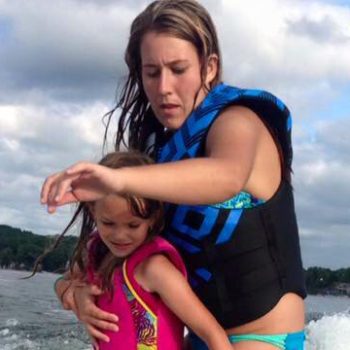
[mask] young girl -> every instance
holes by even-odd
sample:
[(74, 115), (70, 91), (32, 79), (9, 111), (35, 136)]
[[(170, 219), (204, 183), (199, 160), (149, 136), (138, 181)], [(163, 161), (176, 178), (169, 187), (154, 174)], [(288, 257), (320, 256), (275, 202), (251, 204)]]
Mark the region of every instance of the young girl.
[[(69, 226), (69, 228), (82, 213), (82, 224), (80, 237), (71, 262), (72, 269), (68, 278), (75, 277), (81, 280), (84, 275), (87, 282), (100, 286), (104, 293), (98, 296), (97, 303), (101, 309), (117, 314), (119, 318), (119, 332), (106, 331), (107, 341), (99, 341), (95, 346), (102, 350), (116, 349), (131, 350), (183, 350), (183, 323), (193, 330), (212, 350), (231, 350), (230, 344), (224, 331), (195, 295), (186, 281), (186, 271), (180, 255), (167, 241), (158, 236), (163, 226), (163, 218), (162, 205), (159, 201), (119, 194), (110, 194), (94, 202), (81, 203)], [(132, 152), (128, 153), (111, 153), (104, 157), (100, 164), (113, 169), (150, 164), (150, 159), (140, 154)]]

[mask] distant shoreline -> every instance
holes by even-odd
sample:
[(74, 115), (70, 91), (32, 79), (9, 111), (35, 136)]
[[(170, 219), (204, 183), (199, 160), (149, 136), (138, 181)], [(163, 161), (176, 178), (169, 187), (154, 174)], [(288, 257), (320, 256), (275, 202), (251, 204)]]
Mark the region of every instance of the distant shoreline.
[(308, 295), (313, 295), (330, 296), (346, 296), (350, 298), (350, 293), (344, 292), (342, 292), (335, 288), (328, 288), (326, 289), (322, 289), (315, 291), (308, 291)]
[[(32, 269), (18, 268), (6, 267), (0, 266), (0, 270), (14, 271), (19, 272), (31, 273), (33, 271)], [(36, 271), (36, 274), (45, 273), (56, 274), (60, 275), (64, 273), (64, 271), (63, 269), (59, 269), (62, 271), (55, 270), (57, 271), (53, 271), (41, 270)]]
[[(6, 225), (0, 224), (0, 240), (1, 244), (0, 251), (0, 268), (7, 269), (31, 272), (33, 267), (36, 263), (36, 259), (46, 250), (53, 245), (58, 236), (44, 236), (36, 234)], [(310, 295), (329, 295), (340, 296), (344, 295), (350, 297), (350, 267), (333, 270), (323, 267), (315, 266), (304, 269), (304, 273), (306, 289)], [(77, 237), (71, 236), (63, 237), (63, 239), (58, 247), (47, 255), (40, 262), (39, 271), (44, 271), (61, 274), (66, 270), (77, 243)]]
[[(350, 298), (350, 283), (338, 283), (333, 287), (321, 288), (317, 288), (309, 289), (307, 292), (308, 295), (332, 296), (345, 296)], [(0, 266), (1, 271), (2, 270), (17, 271), (28, 272), (32, 272), (32, 270), (30, 269), (20, 268), (16, 268), (4, 267)], [(37, 271), (37, 273), (42, 273), (40, 272), (49, 273), (62, 274), (63, 272), (64, 271), (58, 272), (60, 271), (53, 271), (39, 270), (41, 271)]]

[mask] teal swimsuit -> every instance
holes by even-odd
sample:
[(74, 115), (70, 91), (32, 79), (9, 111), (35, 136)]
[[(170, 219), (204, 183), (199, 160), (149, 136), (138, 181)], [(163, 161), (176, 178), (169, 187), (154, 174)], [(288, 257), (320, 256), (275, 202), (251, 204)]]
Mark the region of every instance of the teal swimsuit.
[[(255, 334), (248, 334), (232, 335), (228, 336), (230, 343), (234, 344), (243, 341), (257, 341), (267, 343), (272, 345), (279, 349), (286, 350), (304, 350), (305, 332), (301, 331), (299, 332), (267, 335)], [(245, 192), (241, 192), (239, 195), (225, 202), (211, 205), (218, 208), (236, 209), (241, 208), (252, 208), (260, 204), (264, 203), (264, 200), (258, 199)], [(194, 334), (190, 332), (190, 339), (192, 350), (208, 350), (208, 349), (204, 342)]]
[[(275, 346), (276, 348), (284, 350), (304, 350), (305, 331), (300, 331), (300, 332), (281, 334), (264, 335), (254, 334), (230, 335), (228, 338), (232, 344), (244, 341), (257, 341), (267, 343)], [(195, 334), (191, 333), (190, 338), (192, 349), (197, 350), (208, 350), (208, 349), (204, 342), (199, 338)]]

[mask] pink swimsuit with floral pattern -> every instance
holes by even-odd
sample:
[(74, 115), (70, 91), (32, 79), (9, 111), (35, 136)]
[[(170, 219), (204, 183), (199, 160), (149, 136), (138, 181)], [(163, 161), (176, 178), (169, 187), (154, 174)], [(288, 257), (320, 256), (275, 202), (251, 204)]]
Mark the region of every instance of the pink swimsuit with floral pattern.
[[(119, 319), (119, 332), (107, 331), (104, 332), (111, 338), (109, 343), (101, 341), (99, 343), (100, 350), (114, 350), (118, 349), (127, 350), (182, 350), (183, 346), (183, 339), (184, 325), (161, 300), (159, 296), (153, 293), (146, 292), (137, 282), (134, 277), (134, 272), (137, 265), (152, 255), (157, 254), (165, 254), (173, 264), (186, 276), (186, 270), (183, 262), (179, 254), (173, 246), (164, 239), (160, 237), (156, 237), (151, 241), (144, 244), (140, 247), (129, 257), (124, 261), (123, 266), (116, 269), (114, 275), (114, 292), (112, 296), (107, 292), (97, 298), (97, 304), (101, 309), (116, 314)], [(97, 244), (103, 244), (97, 231), (92, 234), (89, 250), (92, 253)], [(96, 280), (92, 264), (90, 262), (88, 272), (88, 279), (91, 283)], [(93, 261), (92, 255), (89, 262)]]

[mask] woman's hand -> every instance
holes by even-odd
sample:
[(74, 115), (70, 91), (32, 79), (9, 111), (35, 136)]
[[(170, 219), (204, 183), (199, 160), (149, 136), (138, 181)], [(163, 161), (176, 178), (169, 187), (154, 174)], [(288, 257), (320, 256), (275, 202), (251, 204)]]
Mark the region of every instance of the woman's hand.
[[(72, 309), (78, 318), (84, 325), (96, 348), (97, 343), (96, 340), (101, 340), (107, 342), (109, 341), (109, 337), (102, 332), (105, 330), (118, 331), (118, 317), (114, 314), (106, 312), (96, 306), (96, 297), (103, 293), (101, 289), (95, 285), (89, 285), (80, 283), (75, 285), (73, 292), (73, 296), (75, 309)], [(67, 299), (71, 296), (67, 295)]]
[[(76, 287), (85, 285), (85, 283), (80, 281), (81, 280), (64, 280), (64, 283), (69, 283), (68, 287), (65, 287), (62, 294), (57, 294), (59, 298), (64, 309), (67, 310), (71, 310), (76, 314), (77, 314), (77, 310), (74, 297), (74, 292), (76, 288)], [(57, 293), (57, 289), (56, 292)]]
[(99, 199), (113, 192), (117, 193), (121, 191), (123, 186), (120, 178), (115, 174), (118, 170), (105, 167), (97, 164), (86, 162), (79, 162), (68, 168), (64, 171), (53, 174), (46, 179), (43, 185), (41, 193), (41, 203), (46, 204), (50, 213), (54, 213), (57, 207), (70, 203), (92, 201)]

